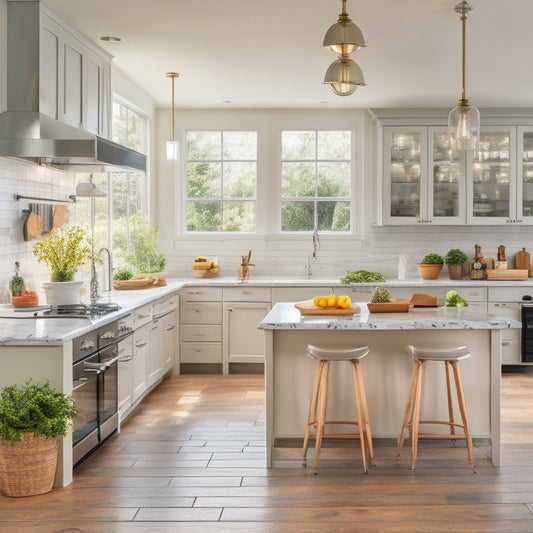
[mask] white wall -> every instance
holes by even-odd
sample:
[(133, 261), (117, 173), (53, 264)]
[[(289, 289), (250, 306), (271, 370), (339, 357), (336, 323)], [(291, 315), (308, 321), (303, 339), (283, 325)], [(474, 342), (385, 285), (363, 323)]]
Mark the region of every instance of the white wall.
[[(25, 242), (23, 238), (23, 227), (28, 214), (28, 205), (30, 201), (25, 199), (16, 200), (15, 195), (34, 196), (62, 200), (75, 193), (75, 179), (72, 173), (43, 167), (33, 164), (6, 158), (0, 158), (0, 290), (5, 288), (5, 284), (12, 276), (14, 272), (14, 261), (20, 261), (23, 272), (33, 279), (36, 287), (40, 286), (40, 281), (47, 281), (49, 277), (45, 267), (38, 264), (33, 255), (32, 248), (34, 241)], [(69, 203), (69, 210), (75, 209), (75, 204)]]
[[(376, 131), (363, 109), (330, 111), (312, 110), (177, 110), (175, 114), (176, 138), (183, 140), (187, 129), (258, 129), (259, 139), (258, 198), (268, 198), (268, 209), (278, 211), (279, 159), (279, 130), (286, 128), (356, 128), (356, 158), (355, 179), (362, 196), (356, 200), (358, 210), (356, 219), (359, 235), (348, 237), (322, 237), (318, 260), (312, 262), (312, 272), (317, 277), (341, 277), (347, 270), (368, 269), (382, 272), (389, 278), (396, 278), (399, 255), (406, 254), (408, 261), (408, 275), (414, 278), (418, 277), (416, 265), (426, 253), (435, 252), (443, 255), (451, 248), (460, 247), (472, 258), (475, 244), (480, 244), (485, 257), (495, 257), (500, 244), (506, 245), (509, 260), (524, 246), (531, 251), (533, 247), (533, 232), (531, 228), (514, 226), (474, 227), (429, 226), (379, 227), (375, 225), (379, 192), (375, 149)], [(217, 257), (221, 266), (221, 275), (234, 277), (242, 255), (252, 248), (252, 258), (256, 266), (254, 276), (302, 276), (312, 249), (311, 235), (297, 236), (279, 236), (274, 234), (275, 228), (270, 227), (264, 235), (248, 236), (207, 235), (194, 237), (183, 235), (180, 224), (183, 196), (180, 180), (184, 170), (184, 161), (179, 166), (165, 160), (165, 144), (170, 128), (170, 110), (158, 109), (156, 116), (156, 156), (157, 162), (155, 210), (155, 223), (160, 227), (161, 247), (168, 257), (168, 274), (191, 277), (190, 263), (196, 254)], [(265, 212), (258, 211), (258, 220), (265, 221)]]

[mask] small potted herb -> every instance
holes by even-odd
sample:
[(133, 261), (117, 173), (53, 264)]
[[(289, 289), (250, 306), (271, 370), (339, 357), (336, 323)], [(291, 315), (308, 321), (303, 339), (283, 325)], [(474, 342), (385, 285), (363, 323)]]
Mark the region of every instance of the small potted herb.
[(4, 387), (0, 392), (0, 492), (6, 496), (27, 496), (45, 493), (52, 489), (56, 469), (59, 441), (59, 437), (67, 435), (71, 428), (71, 420), (77, 413), (72, 396), (62, 394), (50, 386), (47, 381), (43, 386), (29, 379), (20, 386), (14, 385)]
[(443, 266), (444, 260), (441, 256), (435, 253), (431, 253), (424, 256), (422, 262), (417, 265), (420, 277), (426, 280), (430, 280), (437, 279)]
[(450, 279), (461, 279), (462, 275), (462, 266), (468, 259), (468, 255), (459, 249), (450, 249), (447, 253), (444, 258), (444, 262), (448, 265), (448, 271)]

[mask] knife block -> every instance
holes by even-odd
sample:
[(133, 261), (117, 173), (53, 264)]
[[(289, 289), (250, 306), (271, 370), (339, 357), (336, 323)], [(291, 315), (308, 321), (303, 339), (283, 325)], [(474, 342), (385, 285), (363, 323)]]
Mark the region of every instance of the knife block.
[[(494, 260), (490, 258), (481, 258), (479, 261), (471, 260), (469, 265), (470, 279), (487, 279), (487, 269), (494, 269)], [(481, 264), (481, 268), (475, 268), (473, 267), (478, 264)]]

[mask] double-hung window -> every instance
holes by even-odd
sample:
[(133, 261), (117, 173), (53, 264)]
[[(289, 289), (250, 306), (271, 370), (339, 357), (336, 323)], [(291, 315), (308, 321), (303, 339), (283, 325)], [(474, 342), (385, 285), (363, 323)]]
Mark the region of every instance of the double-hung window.
[(316, 230), (323, 232), (351, 232), (352, 152), (352, 132), (348, 130), (338, 131), (308, 130), (304, 131), (282, 131), (281, 138), (281, 232), (304, 232)]
[(187, 131), (186, 136), (186, 228), (187, 232), (256, 232), (257, 137), (257, 131)]

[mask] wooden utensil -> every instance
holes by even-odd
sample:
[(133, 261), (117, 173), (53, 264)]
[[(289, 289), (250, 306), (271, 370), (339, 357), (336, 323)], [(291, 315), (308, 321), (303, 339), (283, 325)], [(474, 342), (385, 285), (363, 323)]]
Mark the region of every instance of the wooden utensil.
[(34, 239), (40, 238), (43, 230), (43, 225), (41, 217), (34, 212), (30, 212), (24, 224), (23, 231), (23, 236), (25, 241), (30, 241)]
[(530, 255), (523, 246), (522, 251), (516, 253), (515, 258), (515, 269), (520, 270), (529, 270), (531, 261), (530, 259)]

